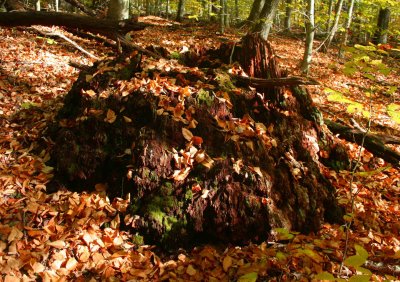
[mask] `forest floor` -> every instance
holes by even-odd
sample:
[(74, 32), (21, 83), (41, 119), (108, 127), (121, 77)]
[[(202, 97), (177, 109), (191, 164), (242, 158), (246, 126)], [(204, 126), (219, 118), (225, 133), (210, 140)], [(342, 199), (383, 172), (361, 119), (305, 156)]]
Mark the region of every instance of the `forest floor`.
[[(75, 193), (64, 189), (50, 194), (46, 193), (46, 184), (52, 177), (52, 168), (46, 165), (53, 142), (43, 134), (62, 105), (63, 99), (78, 76), (78, 71), (67, 64), (71, 60), (85, 64), (94, 62), (64, 41), (44, 38), (31, 29), (0, 29), (0, 277), (0, 281), (36, 281), (40, 276), (43, 281), (73, 280), (78, 281), (124, 281), (129, 279), (191, 281), (307, 281), (314, 279), (318, 273), (325, 273), (323, 277), (329, 278), (329, 274), (338, 274), (346, 244), (346, 233), (342, 226), (325, 224), (317, 234), (304, 235), (293, 232), (277, 240), (243, 246), (229, 246), (225, 249), (209, 246), (200, 246), (190, 251), (181, 250), (169, 256), (158, 254), (153, 246), (137, 245), (133, 242), (134, 234), (119, 230), (117, 219), (120, 208), (128, 203), (121, 198), (111, 202), (100, 193), (94, 192)], [(362, 149), (360, 171), (350, 187), (351, 172), (325, 169), (324, 173), (336, 187), (340, 204), (351, 214), (351, 194), (355, 195), (354, 199), (353, 222), (349, 235), (347, 255), (362, 259), (364, 249), (368, 254), (368, 259), (361, 262), (366, 269), (355, 267), (357, 263), (342, 268), (342, 277), (347, 278), (359, 273), (358, 281), (369, 281), (372, 270), (372, 281), (400, 280), (400, 171)], [(378, 77), (378, 83), (356, 73), (352, 78), (343, 74), (344, 60), (337, 57), (336, 50), (327, 54), (315, 52), (310, 73), (322, 85), (309, 87), (314, 100), (327, 118), (348, 122), (351, 117), (364, 126), (367, 121), (360, 112), (348, 113), (348, 103), (330, 102), (328, 88), (342, 93), (348, 99), (362, 104), (367, 109), (371, 108), (371, 131), (400, 137), (400, 128), (386, 112), (387, 105), (400, 101), (400, 60), (391, 60), (387, 62), (391, 70), (390, 75)], [(238, 41), (242, 34), (233, 32), (220, 36), (214, 27), (176, 25), (164, 20), (150, 17), (145, 20), (159, 25), (131, 35), (134, 43), (141, 46), (160, 45), (175, 53), (190, 48), (212, 47), (231, 40)], [(298, 75), (304, 44), (301, 39), (276, 34), (271, 36), (272, 45), (275, 49), (282, 67), (287, 69), (290, 75)], [(95, 42), (73, 37), (82, 47), (101, 58), (111, 51)], [(345, 145), (353, 159), (358, 157), (359, 145), (336, 139)], [(391, 147), (400, 153), (400, 146)]]

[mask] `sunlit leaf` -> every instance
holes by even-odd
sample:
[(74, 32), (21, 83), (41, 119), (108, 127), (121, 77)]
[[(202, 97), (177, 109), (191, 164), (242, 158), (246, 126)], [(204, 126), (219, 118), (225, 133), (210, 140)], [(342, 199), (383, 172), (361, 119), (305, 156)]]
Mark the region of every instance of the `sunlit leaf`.
[(366, 261), (368, 259), (364, 257), (359, 255), (354, 255), (349, 257), (343, 262), (348, 266), (357, 267), (363, 265)]
[(330, 273), (326, 272), (324, 272), (317, 274), (314, 278), (314, 279), (319, 280), (323, 280), (334, 281), (336, 280), (334, 276)]
[(192, 135), (191, 131), (184, 127), (182, 127), (182, 132), (183, 136), (187, 141), (191, 141), (193, 137), (193, 133)]
[(389, 115), (392, 119), (395, 122), (399, 124), (400, 124), (400, 105), (396, 104), (392, 103), (394, 104), (389, 104), (387, 107), (387, 111)]
[(255, 272), (252, 272), (248, 273), (239, 277), (238, 282), (256, 282), (258, 278), (258, 274)]
[(369, 256), (367, 251), (361, 246), (357, 244), (355, 244), (355, 247), (354, 245), (357, 254), (362, 257), (366, 259), (369, 257), (367, 256)]
[(371, 277), (371, 275), (355, 275), (351, 277), (350, 277), (348, 281), (353, 282), (369, 282)]
[(361, 267), (355, 267), (355, 269), (359, 272), (364, 275), (372, 275), (372, 272), (368, 269)]

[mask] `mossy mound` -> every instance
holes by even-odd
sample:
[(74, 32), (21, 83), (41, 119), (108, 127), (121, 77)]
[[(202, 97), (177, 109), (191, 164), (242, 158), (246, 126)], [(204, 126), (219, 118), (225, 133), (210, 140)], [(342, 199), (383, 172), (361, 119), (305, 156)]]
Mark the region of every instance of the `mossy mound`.
[(102, 183), (108, 187), (107, 194), (111, 197), (125, 197), (129, 192), (131, 201), (127, 214), (122, 215), (125, 225), (144, 237), (146, 243), (159, 244), (169, 249), (204, 242), (242, 243), (265, 240), (271, 228), (280, 227), (305, 232), (316, 230), (325, 219), (333, 221), (341, 217), (336, 203), (333, 189), (319, 171), (318, 152), (319, 129), (317, 124), (302, 115), (300, 106), (289, 88), (281, 99), (276, 99), (274, 90), (260, 94), (254, 89), (237, 87), (225, 69), (199, 69), (182, 66), (174, 60), (155, 60), (147, 59), (143, 62), (140, 54), (133, 52), (102, 61), (81, 74), (65, 100), (65, 105), (58, 115), (58, 123), (53, 130), (55, 143), (53, 156), (58, 180), (77, 190), (92, 190), (96, 184)]

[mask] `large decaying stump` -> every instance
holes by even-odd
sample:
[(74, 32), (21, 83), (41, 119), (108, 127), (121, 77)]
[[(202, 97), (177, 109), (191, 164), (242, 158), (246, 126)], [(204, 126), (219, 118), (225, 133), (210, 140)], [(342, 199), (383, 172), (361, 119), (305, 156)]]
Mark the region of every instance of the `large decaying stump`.
[[(238, 244), (266, 239), (272, 228), (280, 227), (303, 232), (316, 231), (324, 220), (337, 221), (342, 217), (336, 202), (333, 188), (320, 172), (319, 155), (320, 145), (327, 141), (321, 139), (321, 126), (313, 115), (308, 93), (299, 87), (254, 89), (245, 86), (238, 88), (225, 69), (198, 69), (185, 67), (172, 60), (141, 60), (141, 54), (133, 52), (100, 62), (88, 70), (82, 72), (66, 98), (64, 107), (58, 115), (57, 125), (52, 129), (55, 143), (53, 157), (58, 179), (71, 189), (92, 190), (96, 187), (108, 187), (107, 193), (111, 197), (125, 197), (129, 192), (131, 204), (126, 214), (121, 215), (125, 226), (144, 236), (146, 242), (172, 248), (205, 242), (228, 242)], [(265, 77), (276, 77), (279, 73), (271, 48), (265, 61), (269, 66)]]

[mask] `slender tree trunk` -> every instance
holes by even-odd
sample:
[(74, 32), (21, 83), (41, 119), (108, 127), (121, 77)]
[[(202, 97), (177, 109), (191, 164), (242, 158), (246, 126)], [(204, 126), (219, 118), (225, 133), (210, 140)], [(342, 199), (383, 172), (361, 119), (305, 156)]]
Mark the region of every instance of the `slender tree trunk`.
[(169, 18), (170, 8), (170, 0), (166, 0), (166, 18), (168, 19)]
[(239, 20), (239, 6), (238, 2), (240, 1), (236, 0), (235, 1), (235, 22), (238, 22)]
[(350, 27), (352, 22), (353, 12), (354, 8), (355, 0), (350, 0), (350, 5), (348, 13), (348, 17), (346, 23), (345, 30), (345, 34), (343, 42), (343, 45), (346, 46), (348, 41), (348, 37), (350, 32)]
[(40, 11), (41, 9), (41, 4), (40, 0), (37, 0), (35, 3), (35, 9), (36, 11)]
[(176, 21), (182, 21), (183, 17), (184, 17), (185, 5), (186, 0), (179, 0), (177, 14)]
[(56, 12), (60, 11), (59, 10), (59, 0), (54, 0), (54, 7)]
[(290, 32), (291, 28), (291, 16), (293, 8), (292, 5), (293, 0), (286, 0), (286, 6), (285, 15), (284, 26), (285, 30)]
[(390, 9), (388, 8), (381, 8), (379, 12), (378, 18), (377, 29), (374, 35), (373, 42), (375, 44), (386, 44), (387, 42), (387, 31), (389, 26), (390, 18)]
[(128, 19), (129, 17), (129, 0), (110, 0), (109, 5), (107, 16), (109, 19), (116, 20), (121, 20)]
[(225, 30), (225, 26), (224, 11), (224, 6), (225, 2), (224, 0), (220, 0), (220, 29), (221, 34), (224, 34)]
[(280, 0), (268, 0), (267, 2), (266, 0), (259, 16), (260, 20), (256, 25), (253, 30), (253, 32), (259, 32), (262, 39), (266, 41), (268, 38), (269, 33), (276, 13), (278, 5)]
[(331, 29), (331, 24), (332, 18), (333, 4), (334, 4), (333, 0), (329, 0), (328, 11), (328, 19), (326, 29), (326, 30), (328, 33)]
[(228, 8), (228, 4), (227, 0), (223, 0), (224, 4), (223, 7), (224, 19), (224, 23), (225, 27), (229, 27), (230, 25), (229, 13)]
[(315, 11), (314, 12), (315, 5), (314, 0), (307, 0), (307, 6), (308, 4), (306, 23), (306, 44), (302, 63), (301, 67), (301, 71), (305, 74), (308, 74), (310, 65), (312, 60), (313, 43), (314, 39), (315, 27), (314, 15)]
[(265, 2), (265, 0), (254, 0), (250, 13), (247, 19), (248, 22), (254, 22), (258, 20), (260, 14)]
[(325, 51), (327, 51), (328, 50), (335, 35), (338, 29), (341, 12), (344, 0), (339, 0), (337, 7), (336, 12), (334, 23), (330, 31), (326, 40), (325, 47)]

